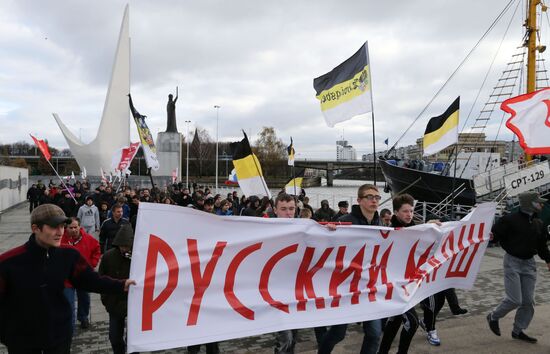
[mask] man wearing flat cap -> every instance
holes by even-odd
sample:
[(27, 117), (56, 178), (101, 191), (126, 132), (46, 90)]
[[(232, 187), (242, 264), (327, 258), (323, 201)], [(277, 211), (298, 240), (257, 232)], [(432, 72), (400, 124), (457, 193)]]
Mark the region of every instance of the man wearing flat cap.
[(501, 336), (498, 320), (513, 310), (517, 309), (512, 331), (512, 338), (535, 344), (538, 340), (523, 333), (532, 320), (534, 313), (534, 294), (536, 279), (536, 263), (534, 257), (537, 253), (545, 261), (550, 271), (550, 252), (546, 243), (547, 236), (542, 222), (536, 215), (542, 210), (546, 199), (540, 197), (537, 192), (531, 191), (519, 194), (520, 211), (505, 216), (498, 220), (492, 228), (492, 233), (495, 240), (499, 241), (505, 252), (503, 261), (504, 273), (505, 296), (501, 303), (486, 317), (491, 330), (495, 335)]
[(10, 354), (29, 353), (64, 354), (70, 353), (72, 330), (71, 306), (65, 298), (63, 292), (65, 279), (69, 281), (76, 289), (100, 293), (124, 293), (134, 281), (126, 279), (117, 280), (101, 276), (95, 272), (75, 248), (59, 247), (67, 218), (61, 208), (52, 204), (43, 204), (34, 209), (31, 215), (32, 234), (26, 243), (0, 255), (0, 341), (6, 345)]

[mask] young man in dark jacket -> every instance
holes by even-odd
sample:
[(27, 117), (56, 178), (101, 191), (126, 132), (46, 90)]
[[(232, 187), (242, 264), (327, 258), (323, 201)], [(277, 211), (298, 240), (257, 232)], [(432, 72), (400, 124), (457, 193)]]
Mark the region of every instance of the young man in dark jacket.
[(50, 204), (44, 204), (34, 209), (31, 215), (31, 226), (33, 233), (25, 244), (9, 251), (0, 256), (0, 341), (7, 346), (9, 353), (32, 353), (65, 354), (70, 353), (72, 331), (71, 308), (63, 293), (65, 279), (70, 281), (75, 288), (97, 293), (124, 293), (134, 281), (125, 279), (117, 280), (101, 276), (92, 269), (76, 249), (59, 247), (67, 218), (60, 207)]
[(546, 234), (541, 220), (537, 218), (537, 213), (541, 211), (546, 199), (541, 198), (537, 192), (526, 192), (519, 195), (520, 211), (502, 217), (492, 228), (494, 240), (499, 241), (502, 247), (506, 252), (503, 260), (504, 272), (505, 297), (501, 302), (487, 317), (490, 329), (497, 336), (501, 335), (498, 320), (511, 311), (517, 309), (512, 332), (512, 338), (536, 344), (537, 339), (529, 336), (522, 332), (529, 326), (534, 314), (534, 294), (536, 279), (536, 266), (534, 255), (538, 254), (547, 264), (550, 271), (550, 253), (546, 241)]
[[(294, 218), (296, 211), (296, 201), (294, 197), (285, 193), (281, 193), (276, 197), (274, 204), (273, 217), (280, 218)], [(291, 330), (284, 330), (276, 333), (276, 341), (274, 351), (275, 354), (294, 354), (297, 332), (296, 328)]]
[[(381, 197), (377, 187), (369, 184), (365, 184), (359, 187), (357, 201), (358, 205), (353, 205), (351, 213), (345, 215), (339, 218), (338, 221), (345, 222), (350, 222), (354, 225), (380, 225), (379, 215), (377, 211)], [(335, 345), (344, 339), (347, 329), (347, 324), (330, 326), (328, 330), (326, 327), (319, 327), (315, 328), (315, 333), (318, 344), (318, 354), (325, 354), (331, 353)], [(364, 335), (360, 354), (375, 354), (377, 350), (382, 330), (382, 324), (381, 320), (373, 320), (371, 321), (366, 321), (362, 323)]]
[[(398, 349), (398, 353), (407, 353), (411, 342), (418, 327), (419, 323), (418, 316), (413, 306), (412, 308), (402, 314), (388, 318), (384, 330), (384, 334), (380, 343), (379, 354), (387, 354), (396, 335), (403, 322), (403, 328), (401, 332)], [(414, 200), (412, 196), (408, 194), (402, 194), (393, 198), (392, 205), (393, 203), (394, 214), (391, 219), (391, 227), (409, 227), (414, 225), (413, 217), (414, 213)]]
[(102, 252), (104, 253), (112, 247), (112, 243), (115, 237), (121, 226), (125, 224), (129, 224), (128, 220), (123, 218), (123, 206), (117, 203), (111, 207), (112, 217), (105, 220), (101, 226), (100, 231), (99, 240)]
[[(131, 256), (134, 233), (132, 228), (128, 223), (120, 227), (112, 243), (113, 248), (109, 249), (103, 256), (99, 268), (99, 274), (107, 276), (116, 279), (123, 279), (128, 278), (130, 272)], [(114, 354), (122, 354), (126, 353), (126, 343), (124, 339), (125, 320), (127, 315), (127, 293), (120, 293), (118, 294), (101, 294), (101, 300), (109, 315), (109, 338)]]

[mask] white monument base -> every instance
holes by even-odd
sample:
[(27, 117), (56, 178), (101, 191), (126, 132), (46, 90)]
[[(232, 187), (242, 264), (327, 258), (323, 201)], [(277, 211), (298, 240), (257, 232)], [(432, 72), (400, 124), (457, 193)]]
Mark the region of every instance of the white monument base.
[(157, 152), (157, 156), (160, 167), (158, 171), (151, 170), (153, 176), (172, 176), (172, 171), (178, 168), (178, 180), (181, 180), (181, 157), (182, 151), (181, 146), (182, 136), (180, 133), (166, 132), (160, 132), (157, 136), (156, 142)]

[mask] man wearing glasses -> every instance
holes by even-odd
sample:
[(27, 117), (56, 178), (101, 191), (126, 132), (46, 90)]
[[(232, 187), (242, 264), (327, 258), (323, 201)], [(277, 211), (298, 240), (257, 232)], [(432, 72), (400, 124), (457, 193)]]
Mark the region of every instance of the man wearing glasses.
[[(377, 187), (370, 184), (365, 184), (359, 187), (358, 192), (357, 205), (353, 205), (350, 213), (345, 215), (337, 220), (341, 222), (350, 222), (354, 225), (380, 225), (380, 219), (377, 211), (381, 197)], [(328, 330), (324, 327), (315, 328), (315, 332), (318, 345), (318, 353), (321, 354), (331, 353), (334, 346), (345, 338), (347, 328), (347, 324), (332, 325)], [(360, 353), (363, 354), (374, 354), (377, 352), (382, 330), (382, 321), (378, 319), (376, 320), (362, 322), (364, 336)]]

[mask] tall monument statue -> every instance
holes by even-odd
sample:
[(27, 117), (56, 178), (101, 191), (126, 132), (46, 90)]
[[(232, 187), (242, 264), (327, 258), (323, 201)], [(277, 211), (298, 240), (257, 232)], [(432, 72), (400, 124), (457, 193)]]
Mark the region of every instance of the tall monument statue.
[(178, 97), (178, 89), (176, 86), (176, 96), (174, 100), (172, 94), (168, 94), (167, 113), (167, 127), (166, 132), (178, 133), (176, 121), (176, 104)]
[(176, 179), (181, 180), (182, 162), (182, 151), (181, 147), (182, 143), (182, 135), (177, 131), (176, 116), (176, 104), (178, 97), (178, 87), (176, 87), (176, 93), (175, 97), (171, 94), (168, 95), (167, 110), (167, 127), (165, 132), (158, 132), (156, 143), (157, 147), (157, 159), (158, 157), (160, 167), (158, 171), (152, 171), (153, 176), (172, 177), (173, 173), (178, 174)]

